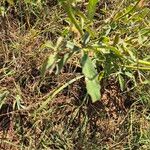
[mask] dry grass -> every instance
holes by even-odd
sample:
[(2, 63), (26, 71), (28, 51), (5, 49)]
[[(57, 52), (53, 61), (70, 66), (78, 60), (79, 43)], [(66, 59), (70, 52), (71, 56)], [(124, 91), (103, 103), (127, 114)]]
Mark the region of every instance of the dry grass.
[[(97, 150), (101, 149), (120, 150), (124, 149), (129, 150), (136, 149), (149, 150), (150, 140), (149, 106), (144, 104), (149, 102), (149, 86), (139, 84), (138, 88), (124, 92), (121, 91), (117, 80), (112, 76), (102, 81), (102, 100), (92, 104), (90, 97), (86, 93), (85, 82), (83, 78), (76, 80), (71, 84), (64, 88), (40, 111), (39, 108), (49, 96), (52, 91), (58, 89), (82, 73), (78, 56), (73, 57), (64, 67), (61, 73), (58, 76), (53, 73), (47, 72), (42, 80), (40, 73), (40, 69), (47, 56), (54, 51), (46, 45), (50, 41), (55, 44), (59, 36), (63, 35), (67, 26), (64, 21), (65, 14), (60, 6), (54, 4), (54, 6), (46, 1), (43, 6), (35, 6), (31, 4), (27, 4), (18, 1), (14, 6), (9, 5), (1, 1), (1, 5), (9, 9), (4, 17), (1, 16), (0, 29), (0, 99), (4, 96), (4, 103), (0, 109), (0, 149), (20, 150), (23, 149), (60, 149), (73, 150), (92, 149)], [(149, 73), (145, 73), (145, 77), (148, 77)], [(65, 38), (72, 38), (72, 35), (69, 36)], [(97, 22), (98, 26), (102, 22)], [(143, 55), (149, 55), (149, 51), (147, 53)], [(107, 5), (113, 6), (108, 3)], [(105, 5), (101, 5), (103, 8)]]

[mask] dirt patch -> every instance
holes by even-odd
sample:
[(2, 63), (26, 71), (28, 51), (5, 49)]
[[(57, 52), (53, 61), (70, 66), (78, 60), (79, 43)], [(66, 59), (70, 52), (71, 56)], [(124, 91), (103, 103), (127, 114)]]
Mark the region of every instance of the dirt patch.
[[(108, 142), (112, 143), (112, 135), (119, 133), (120, 123), (124, 117), (127, 111), (123, 103), (127, 100), (121, 95), (118, 85), (114, 79), (110, 79), (106, 80), (105, 85), (102, 91), (102, 96), (101, 100), (97, 101), (96, 103), (92, 103), (90, 97), (87, 95), (85, 83), (83, 78), (69, 85), (60, 92), (53, 101), (49, 103), (47, 108), (51, 110), (51, 113), (41, 114), (36, 120), (31, 117), (33, 109), (32, 109), (24, 114), (20, 113), (15, 115), (14, 122), (19, 122), (13, 127), (14, 129), (17, 124), (21, 127), (17, 134), (18, 136), (22, 135), (23, 137), (20, 142), (23, 142), (27, 147), (29, 144), (29, 140), (26, 135), (30, 132), (37, 137), (41, 137), (42, 133), (46, 130), (48, 130), (46, 135), (54, 142), (51, 136), (54, 134), (67, 134), (67, 138), (71, 138), (73, 143), (76, 147), (73, 149), (78, 149), (83, 147), (81, 140), (84, 135), (92, 141), (97, 137), (95, 136), (100, 136), (101, 140), (99, 141), (93, 141), (99, 143), (99, 142), (103, 143)], [(73, 73), (67, 72), (64, 66), (64, 73), (57, 76), (53, 74), (46, 76), (44, 81), (40, 82), (39, 69), (35, 68), (30, 69), (30, 72), (25, 75), (26, 77), (24, 81), (20, 82), (20, 80), (15, 80), (16, 83), (20, 85), (20, 89), (22, 93), (22, 97), (25, 105), (27, 106), (32, 105), (34, 109), (34, 104), (42, 100), (41, 98), (45, 96), (52, 91), (57, 88), (71, 80), (77, 76), (81, 75), (81, 73), (78, 73), (82, 70)], [(37, 124), (38, 127), (34, 127), (34, 123), (35, 123), (37, 119), (41, 122)], [(6, 84), (8, 80), (4, 80), (5, 87), (11, 86), (10, 84)], [(74, 131), (77, 136), (74, 140), (73, 136)], [(53, 148), (58, 146), (52, 144), (50, 147)], [(80, 126), (85, 126), (83, 130)], [(58, 147), (63, 147), (60, 143)], [(47, 123), (51, 121), (51, 125)], [(40, 148), (40, 140), (38, 145)], [(74, 68), (73, 66), (70, 68)], [(52, 124), (52, 128), (50, 127)]]
[[(46, 131), (45, 136), (49, 137), (53, 144), (56, 140), (52, 135), (58, 136), (62, 135), (66, 135), (66, 140), (68, 140), (74, 145), (75, 145), (74, 149), (79, 149), (83, 148), (84, 142), (91, 140), (91, 141), (99, 144), (108, 142), (114, 144), (112, 141), (113, 137), (112, 136), (118, 133), (121, 127), (121, 121), (125, 116), (128, 110), (125, 105), (127, 98), (121, 93), (118, 82), (113, 78), (108, 79), (103, 81), (102, 86), (102, 90), (100, 91), (102, 95), (101, 100), (97, 101), (96, 103), (92, 103), (91, 99), (87, 94), (84, 78), (82, 78), (69, 85), (56, 95), (56, 97), (48, 103), (48, 106), (43, 109), (41, 114), (34, 117), (32, 113), (37, 111), (35, 110), (44, 102), (44, 98), (53, 91), (57, 89), (76, 77), (82, 75), (82, 70), (80, 66), (76, 66), (72, 63), (67, 63), (62, 70), (61, 74), (57, 75), (47, 72), (44, 79), (41, 78), (40, 73), (40, 59), (38, 63), (34, 62), (29, 56), (24, 55), (22, 61), (18, 62), (23, 68), (21, 72), (16, 68), (18, 73), (13, 75), (11, 78), (5, 77), (0, 83), (1, 87), (9, 89), (10, 93), (14, 96), (12, 100), (14, 104), (16, 101), (16, 94), (18, 95), (19, 90), (21, 94), (21, 105), (26, 107), (31, 106), (31, 109), (24, 111), (20, 111), (14, 112), (13, 123), (13, 136), (17, 143), (18, 142), (24, 143), (24, 145), (28, 147), (30, 142), (29, 135), (30, 135), (32, 139), (34, 135), (37, 139), (36, 149), (37, 147), (41, 148), (41, 140), (42, 133)], [(53, 150), (57, 147), (65, 147), (60, 142), (58, 145), (54, 144), (49, 145)], [(97, 136), (102, 140), (95, 140)], [(20, 141), (16, 140), (17, 136)], [(21, 127), (18, 130), (17, 126)], [(77, 135), (74, 138), (73, 134)], [(61, 138), (62, 142), (65, 139)], [(18, 88), (18, 91), (15, 89)], [(6, 130), (10, 130), (9, 128)], [(19, 137), (23, 137), (20, 139)]]

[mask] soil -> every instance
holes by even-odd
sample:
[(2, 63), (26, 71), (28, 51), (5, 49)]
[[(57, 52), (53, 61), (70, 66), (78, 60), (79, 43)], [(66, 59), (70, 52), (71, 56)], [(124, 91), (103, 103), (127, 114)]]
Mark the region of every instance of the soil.
[[(17, 25), (14, 20), (20, 20), (25, 26), (25, 31), (35, 24), (36, 17), (33, 13), (28, 16), (19, 17), (20, 15), (14, 12), (14, 8), (9, 10), (11, 15), (8, 19), (12, 24), (10, 29), (4, 30), (8, 27), (4, 21), (5, 26), (1, 27), (2, 33), (0, 36), (8, 45), (11, 40), (16, 41), (23, 36), (23, 38), (20, 49), (21, 49), (21, 53), (14, 52), (14, 53), (8, 51), (7, 47), (3, 49), (7, 52), (0, 52), (0, 90), (5, 91), (6, 89), (9, 93), (5, 103), (0, 109), (0, 140), (7, 139), (15, 144), (23, 143), (25, 146), (29, 146), (31, 136), (35, 141), (36, 149), (41, 149), (40, 139), (45, 132), (46, 138), (49, 138), (52, 144), (49, 145), (50, 149), (57, 149), (61, 147), (64, 148), (65, 144), (65, 138), (73, 145), (74, 150), (87, 149), (83, 146), (86, 145), (85, 140), (90, 143), (100, 145), (106, 145), (106, 143), (117, 149), (122, 149), (122, 144), (127, 140), (126, 125), (126, 117), (133, 103), (132, 98), (121, 91), (118, 83), (114, 77), (101, 80), (101, 99), (93, 104), (91, 98), (87, 94), (84, 78), (76, 81), (65, 88), (43, 109), (41, 113), (34, 113), (43, 102), (48, 95), (54, 90), (76, 77), (82, 74), (82, 70), (80, 66), (75, 66), (71, 61), (64, 66), (63, 69), (59, 75), (55, 75), (55, 71), (51, 73), (47, 72), (44, 79), (41, 79), (40, 72), (40, 68), (46, 55), (50, 54), (47, 52), (40, 52), (36, 50), (43, 44), (43, 40), (42, 36), (47, 39), (56, 41), (57, 37), (54, 33), (56, 31), (48, 31), (34, 38), (33, 41), (28, 40), (24, 41), (26, 39), (26, 35), (20, 35), (16, 33)], [(13, 105), (16, 101), (16, 95), (21, 94), (21, 100), (20, 109)], [(0, 149), (13, 149), (13, 147), (7, 147), (5, 143), (0, 145)], [(52, 6), (56, 5), (58, 1), (47, 1), (47, 5)], [(103, 13), (98, 11), (103, 7), (104, 2), (99, 4), (97, 13)], [(116, 139), (116, 143), (114, 143), (114, 136), (120, 134), (120, 138)], [(5, 77), (5, 73), (9, 73), (9, 71), (15, 71), (12, 74)], [(106, 5), (111, 6), (109, 0)], [(22, 106), (30, 109), (24, 110)], [(14, 65), (14, 57), (16, 57), (15, 61), (16, 61)], [(103, 71), (101, 67), (99, 71)], [(7, 67), (7, 70), (2, 69)], [(28, 17), (31, 18), (27, 21)], [(86, 8), (80, 8), (84, 10)], [(93, 17), (99, 17), (98, 15)], [(37, 127), (34, 127), (36, 123)], [(58, 135), (64, 135), (62, 137)], [(64, 143), (59, 143), (60, 141)]]
[[(106, 142), (111, 142), (111, 136), (118, 133), (122, 123), (121, 123), (127, 112), (127, 108), (125, 104), (127, 100), (122, 94), (118, 85), (118, 84), (114, 78), (110, 78), (110, 79), (103, 81), (102, 93), (102, 99), (94, 103), (93, 104), (89, 96), (87, 96), (84, 79), (79, 80), (70, 85), (60, 92), (52, 102), (48, 104), (48, 108), (52, 108), (53, 112), (52, 117), (48, 117), (47, 114), (42, 117), (41, 122), (42, 124), (40, 129), (40, 133), (32, 133), (38, 136), (47, 128), (45, 123), (51, 121), (53, 125), (52, 134), (58, 130), (63, 130), (63, 132), (67, 132), (72, 133), (84, 123), (85, 115), (87, 115), (88, 121), (86, 122), (86, 126), (89, 137), (91, 140), (97, 135), (101, 134), (101, 143)], [(43, 97), (60, 85), (62, 85), (72, 79), (81, 74), (81, 70), (77, 69), (77, 72), (73, 71), (73, 73), (67, 71), (66, 67), (70, 64), (67, 64), (61, 74), (57, 76), (53, 74), (46, 76), (44, 82), (38, 85), (40, 78), (39, 68), (31, 68), (30, 74), (26, 74), (26, 79), (17, 78), (16, 80), (17, 84), (19, 84), (24, 100), (26, 106), (29, 105), (33, 106), (34, 110), (34, 104), (39, 101)], [(8, 135), (7, 134), (8, 139), (11, 136), (18, 144), (14, 129), (16, 125), (9, 120), (11, 120), (16, 123), (15, 119), (19, 121), (21, 126), (21, 134), (25, 134), (32, 129), (34, 124), (34, 120), (30, 118), (30, 113), (32, 113), (33, 109), (28, 110), (23, 113), (22, 111), (17, 112), (12, 115), (8, 113), (12, 110), (12, 106), (7, 104), (0, 109), (0, 114), (1, 118), (0, 125), (1, 132), (7, 131)], [(14, 82), (6, 80), (1, 84), (8, 88), (13, 86)], [(79, 132), (78, 138), (74, 139), (76, 143), (80, 143), (81, 138)], [(79, 149), (83, 144), (75, 144), (75, 149)], [(28, 146), (28, 139), (24, 139), (24, 144)], [(37, 89), (39, 88), (40, 95), (34, 88), (35, 84)], [(49, 146), (54, 150), (56, 145)], [(76, 68), (73, 65), (72, 68)], [(20, 80), (24, 80), (21, 83)], [(3, 108), (7, 106), (7, 109)]]

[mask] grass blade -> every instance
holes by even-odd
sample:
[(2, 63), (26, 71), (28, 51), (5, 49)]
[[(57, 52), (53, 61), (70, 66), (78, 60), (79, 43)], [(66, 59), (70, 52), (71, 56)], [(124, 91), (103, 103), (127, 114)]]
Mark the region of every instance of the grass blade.
[(71, 21), (75, 26), (82, 36), (83, 34), (83, 32), (79, 24), (78, 23), (78, 22), (73, 12), (72, 5), (71, 7), (71, 2), (67, 1), (68, 2), (64, 2), (62, 1), (61, 3), (63, 7), (67, 13), (68, 16)]
[(96, 6), (98, 2), (98, 0), (89, 0), (88, 7), (87, 6), (88, 13), (88, 17), (91, 21), (92, 20), (96, 11)]

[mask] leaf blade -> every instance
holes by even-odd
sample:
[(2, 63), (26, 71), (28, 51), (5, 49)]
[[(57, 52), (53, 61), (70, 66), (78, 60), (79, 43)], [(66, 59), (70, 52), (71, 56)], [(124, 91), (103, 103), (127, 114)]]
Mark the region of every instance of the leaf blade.
[(98, 0), (89, 0), (88, 6), (87, 7), (88, 13), (88, 17), (91, 21), (92, 20), (96, 11), (96, 6), (98, 2)]
[(98, 78), (98, 74), (95, 68), (94, 69), (94, 65), (86, 53), (85, 53), (82, 58), (82, 71), (85, 77), (86, 87), (88, 93), (91, 97), (93, 103), (99, 100), (100, 100), (101, 97), (100, 90), (101, 89), (100, 84)]

